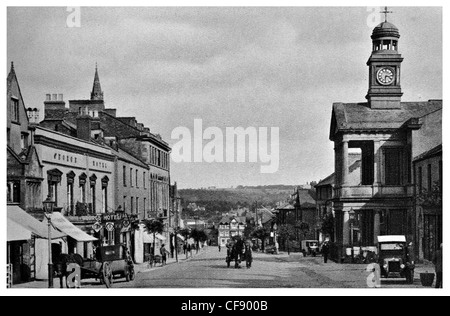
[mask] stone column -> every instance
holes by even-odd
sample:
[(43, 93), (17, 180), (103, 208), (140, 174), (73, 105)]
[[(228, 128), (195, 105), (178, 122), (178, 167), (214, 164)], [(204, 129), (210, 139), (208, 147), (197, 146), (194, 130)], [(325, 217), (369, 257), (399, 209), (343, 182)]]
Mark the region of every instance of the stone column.
[(381, 230), (380, 228), (381, 222), (381, 216), (379, 211), (375, 211), (374, 218), (374, 244), (377, 244), (378, 241), (377, 238), (380, 234)]
[(379, 141), (375, 141), (374, 144), (374, 185), (380, 186), (381, 184), (381, 175), (382, 161), (381, 146), (381, 142)]
[(349, 162), (348, 164), (349, 156), (348, 152), (349, 146), (349, 142), (344, 140), (342, 144), (342, 186), (344, 186), (348, 185), (349, 167)]

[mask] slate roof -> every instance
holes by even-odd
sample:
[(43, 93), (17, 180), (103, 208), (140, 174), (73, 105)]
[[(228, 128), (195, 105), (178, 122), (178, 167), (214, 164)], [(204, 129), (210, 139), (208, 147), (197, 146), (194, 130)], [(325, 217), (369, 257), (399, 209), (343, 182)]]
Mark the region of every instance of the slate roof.
[(229, 216), (225, 216), (221, 219), (220, 224), (230, 223), (234, 217), (238, 222), (239, 223), (246, 223), (246, 217), (241, 217)]
[(442, 154), (442, 144), (414, 158), (413, 161), (416, 162), (430, 158), (434, 157), (440, 154)]
[(339, 132), (366, 131), (374, 131), (393, 130), (398, 129), (403, 126), (406, 122), (413, 118), (419, 118), (443, 108), (442, 107), (442, 100), (431, 100), (427, 102), (401, 102), (401, 109), (390, 109), (386, 110), (376, 109), (371, 109), (367, 103), (335, 103), (333, 106), (332, 121), (330, 135), (330, 139), (333, 140), (335, 134)]
[(131, 154), (120, 148), (118, 148), (118, 150), (111, 148), (112, 152), (120, 159), (141, 167), (146, 169), (150, 168), (146, 164)]

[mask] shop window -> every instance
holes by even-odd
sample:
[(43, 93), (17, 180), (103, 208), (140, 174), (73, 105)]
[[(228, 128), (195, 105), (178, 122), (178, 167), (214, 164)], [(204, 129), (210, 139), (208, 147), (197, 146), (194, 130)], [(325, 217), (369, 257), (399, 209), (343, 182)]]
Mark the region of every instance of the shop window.
[(109, 178), (105, 176), (105, 177), (102, 178), (102, 197), (103, 213), (107, 213), (108, 211), (108, 188)]
[(58, 186), (61, 181), (62, 173), (62, 172), (57, 169), (52, 169), (47, 172), (48, 190), (48, 195), (52, 198), (55, 203), (55, 206), (59, 206), (58, 195)]
[(96, 182), (97, 178), (95, 174), (89, 178), (90, 182), (90, 192), (91, 198), (90, 202), (91, 206), (91, 213), (95, 214), (96, 212)]
[(83, 172), (83, 174), (79, 176), (79, 181), (80, 195), (80, 199), (82, 203), (86, 203), (86, 181), (87, 177)]
[(67, 175), (67, 203), (69, 214), (74, 215), (74, 183), (75, 173), (73, 172), (69, 172)]

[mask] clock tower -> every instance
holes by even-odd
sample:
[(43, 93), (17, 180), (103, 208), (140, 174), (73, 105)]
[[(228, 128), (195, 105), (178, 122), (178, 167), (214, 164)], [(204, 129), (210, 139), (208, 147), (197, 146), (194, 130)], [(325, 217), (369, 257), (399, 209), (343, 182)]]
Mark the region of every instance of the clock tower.
[(401, 64), (403, 60), (401, 55), (398, 51), (398, 44), (400, 36), (398, 29), (391, 23), (385, 21), (375, 28), (372, 35), (373, 45), (373, 49), (372, 54), (367, 63), (369, 67), (369, 90), (366, 97), (369, 103), (370, 109), (400, 109), (401, 105), (401, 98), (403, 94), (401, 90)]

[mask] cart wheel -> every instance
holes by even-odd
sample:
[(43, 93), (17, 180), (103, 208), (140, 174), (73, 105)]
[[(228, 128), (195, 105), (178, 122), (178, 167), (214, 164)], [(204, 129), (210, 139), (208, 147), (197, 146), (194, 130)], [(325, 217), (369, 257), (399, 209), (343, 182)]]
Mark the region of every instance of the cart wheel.
[(130, 282), (131, 280), (131, 268), (130, 266), (126, 266), (125, 271), (124, 269), (124, 274), (126, 281), (126, 282)]
[(113, 282), (113, 276), (111, 267), (109, 263), (107, 262), (106, 261), (103, 265), (102, 269), (103, 281), (106, 287), (109, 288), (112, 286)]

